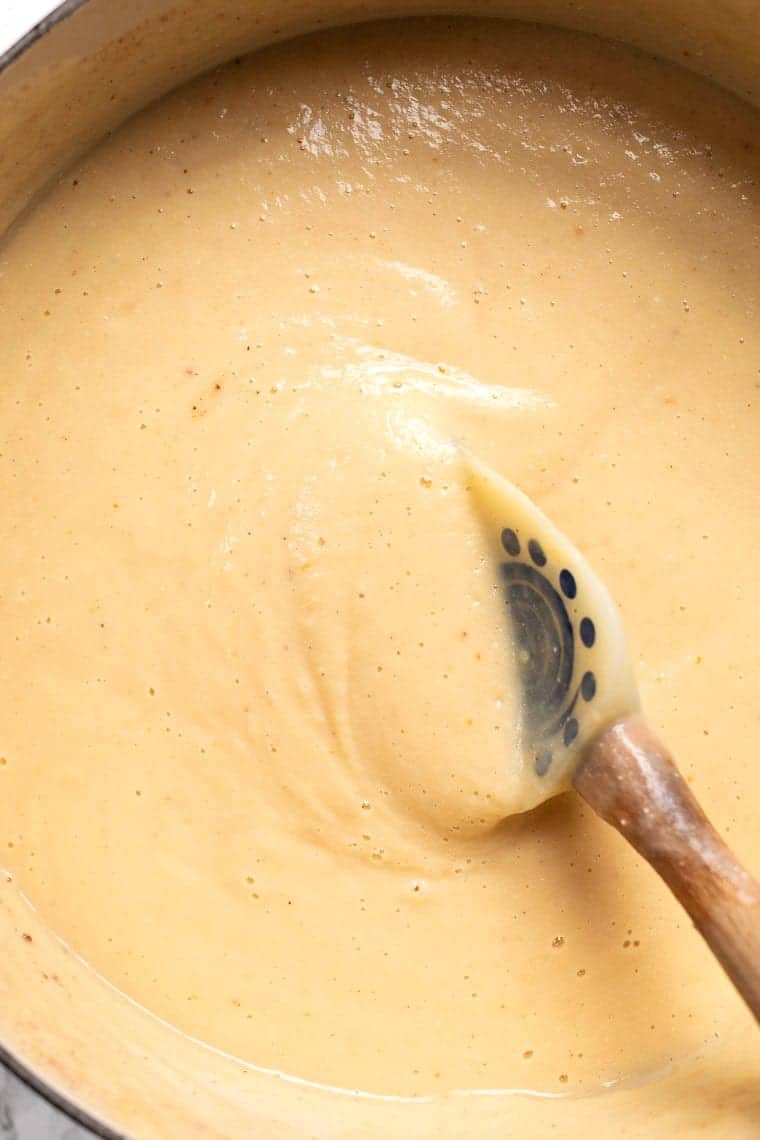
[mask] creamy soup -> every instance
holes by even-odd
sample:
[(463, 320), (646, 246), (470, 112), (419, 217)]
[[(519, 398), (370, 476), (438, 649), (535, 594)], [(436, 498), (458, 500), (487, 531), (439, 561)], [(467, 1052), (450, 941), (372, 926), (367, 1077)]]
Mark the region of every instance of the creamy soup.
[[(571, 794), (523, 815), (510, 644), (498, 574), (457, 458), (462, 445), (522, 486), (583, 549), (622, 606), (644, 703), (715, 822), (751, 868), (760, 866), (757, 690), (760, 672), (756, 558), (760, 502), (760, 162), (758, 113), (703, 82), (611, 44), (510, 24), (445, 21), (344, 30), (283, 45), (209, 75), (136, 117), (64, 177), (11, 234), (0, 256), (0, 608), (0, 861), (39, 921), (122, 993), (187, 1035), (246, 1064), (337, 1090), (303, 1135), (323, 1135), (346, 1090), (406, 1099), (488, 1091), (511, 1114), (510, 1090), (565, 1098), (564, 1135), (572, 1135), (580, 1097), (602, 1093), (614, 1122), (618, 1085), (651, 1084), (688, 1069), (716, 1113), (713, 1136), (752, 1137), (760, 1127), (759, 1057), (748, 1013), (658, 878)], [(743, 1069), (730, 1042), (745, 1040)]]

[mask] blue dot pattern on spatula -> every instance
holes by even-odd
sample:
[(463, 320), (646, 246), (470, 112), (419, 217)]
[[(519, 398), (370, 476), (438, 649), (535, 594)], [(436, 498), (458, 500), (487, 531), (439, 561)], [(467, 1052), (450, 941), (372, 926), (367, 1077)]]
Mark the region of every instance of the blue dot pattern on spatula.
[(545, 776), (552, 766), (558, 748), (569, 748), (579, 736), (582, 705), (594, 699), (597, 689), (596, 674), (586, 669), (577, 687), (573, 685), (578, 653), (593, 646), (597, 630), (588, 616), (581, 617), (576, 630), (564, 599), (575, 600), (578, 592), (575, 577), (569, 569), (561, 567), (555, 577), (540, 542), (531, 537), (526, 544), (527, 559), (523, 554), (523, 544), (516, 529), (504, 528), (501, 532), (501, 544), (509, 559), (500, 564), (504, 593), (514, 634), (517, 668), (524, 699), (524, 727), (535, 744), (534, 769), (539, 778)]

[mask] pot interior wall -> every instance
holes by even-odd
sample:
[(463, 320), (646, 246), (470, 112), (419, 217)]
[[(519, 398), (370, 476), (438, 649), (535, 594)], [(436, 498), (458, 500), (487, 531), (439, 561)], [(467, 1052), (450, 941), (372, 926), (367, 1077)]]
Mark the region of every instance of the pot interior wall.
[(444, 13), (511, 18), (552, 24), (620, 39), (708, 75), (751, 101), (760, 102), (760, 25), (754, 0), (511, 0), (471, 0), (468, 4), (431, 0), (289, 0), (284, 4), (275, 0), (183, 0), (135, 0), (127, 6), (112, 0), (69, 0), (59, 10), (66, 16), (0, 71), (0, 231), (8, 226), (34, 195), (72, 159), (140, 107), (202, 71), (256, 47), (322, 27), (377, 18)]

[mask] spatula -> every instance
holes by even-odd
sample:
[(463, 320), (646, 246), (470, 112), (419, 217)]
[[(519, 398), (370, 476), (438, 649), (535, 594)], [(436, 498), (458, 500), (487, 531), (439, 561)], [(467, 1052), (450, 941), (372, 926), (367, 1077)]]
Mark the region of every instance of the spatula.
[(469, 486), (496, 555), (513, 637), (516, 672), (522, 692), (521, 734), (526, 808), (572, 785), (600, 817), (617, 829), (657, 871), (687, 912), (754, 1014), (760, 1022), (760, 886), (736, 858), (707, 819), (669, 753), (642, 717), (636, 683), (620, 615), (606, 588), (578, 550), (521, 490), (479, 461), (465, 455)]

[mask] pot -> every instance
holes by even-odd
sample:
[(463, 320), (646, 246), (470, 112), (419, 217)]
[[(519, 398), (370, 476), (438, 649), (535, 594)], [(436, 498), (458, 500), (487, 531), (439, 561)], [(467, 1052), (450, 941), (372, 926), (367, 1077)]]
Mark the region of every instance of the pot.
[[(0, 232), (6, 230), (70, 161), (142, 106), (203, 71), (252, 49), (318, 28), (384, 17), (456, 12), (538, 21), (620, 39), (709, 76), (751, 101), (760, 103), (760, 11), (756, 0), (472, 0), (465, 6), (439, 0), (136, 0), (68, 0), (0, 59)], [(51, 932), (38, 925), (13, 883), (0, 874), (0, 941), (4, 949), (0, 983), (0, 1055), (26, 1081), (100, 1136), (151, 1139), (203, 1137), (208, 1140), (253, 1136), (299, 1140), (312, 1135), (314, 1119), (324, 1121), (319, 1138), (431, 1137), (452, 1130), (453, 1113), (463, 1120), (461, 1103), (400, 1104), (389, 1098), (338, 1094), (269, 1072), (245, 1068), (240, 1061), (209, 1050), (148, 1015), (87, 968)], [(679, 1134), (720, 1134), (724, 1106), (753, 1111), (746, 1083), (725, 1088), (722, 1102), (703, 1098), (687, 1068), (648, 1088), (646, 1111), (640, 1112), (635, 1087), (615, 1092), (616, 1120), (636, 1119), (637, 1135), (647, 1135), (647, 1115)], [(480, 1137), (561, 1135), (565, 1106), (554, 1100), (513, 1096), (508, 1106), (484, 1095), (470, 1100), (462, 1134)], [(605, 1096), (575, 1101), (572, 1121), (594, 1135), (610, 1135), (610, 1110)], [(28, 995), (22, 1011), (8, 996), (21, 991)], [(724, 1046), (741, 1056), (741, 1042)]]

